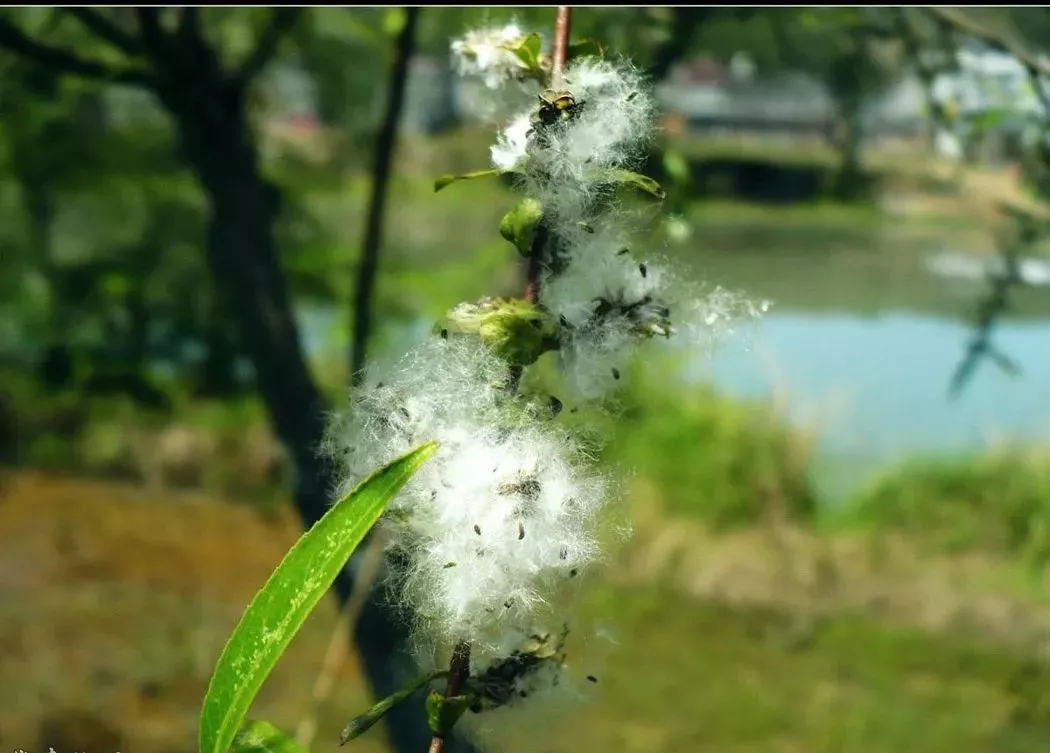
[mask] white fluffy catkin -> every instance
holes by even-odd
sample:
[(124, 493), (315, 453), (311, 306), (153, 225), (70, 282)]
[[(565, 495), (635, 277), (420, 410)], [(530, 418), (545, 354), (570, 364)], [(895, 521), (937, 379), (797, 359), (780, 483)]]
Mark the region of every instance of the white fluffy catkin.
[(522, 40), (526, 35), (517, 24), (512, 23), (501, 27), (493, 27), (469, 31), (462, 37), (453, 41), (450, 46), (454, 70), (462, 78), (475, 78), (481, 80), (487, 88), (495, 90), (518, 77), (525, 68), (524, 63), (507, 47)]
[(483, 346), (465, 338), (432, 338), (408, 354), (395, 368), (355, 395), (347, 419), (333, 426), (328, 443), (329, 452), (343, 462), (344, 490), (384, 463), (424, 441), (437, 439), (439, 451), (417, 472), (393, 502), (384, 521), (392, 546), (402, 553), (393, 570), (403, 604), (415, 614), (421, 643), (472, 642), (479, 657), (500, 655), (509, 627), (529, 624), (563, 586), (600, 555), (601, 514), (607, 502), (607, 484), (573, 437), (552, 421), (539, 421), (536, 407), (506, 393), (507, 366)]
[(573, 116), (543, 128), (542, 139), (532, 113), (522, 113), (504, 128), (490, 152), (494, 166), (515, 173), (524, 192), (542, 202), (549, 231), (559, 239), (560, 264), (549, 264), (541, 284), (540, 303), (563, 323), (560, 364), (575, 399), (599, 398), (616, 386), (638, 341), (648, 337), (675, 337), (693, 345), (708, 346), (736, 317), (754, 318), (767, 304), (752, 306), (745, 298), (717, 288), (709, 297), (674, 272), (673, 265), (631, 253), (634, 216), (607, 192), (611, 170), (636, 170), (641, 164), (655, 128), (655, 108), (651, 91), (636, 69), (626, 62), (585, 58), (565, 70), (564, 87), (576, 102)]
[[(478, 341), (457, 335), (427, 340), (352, 394), (350, 410), (330, 427), (326, 450), (342, 464), (342, 493), (380, 466), (424, 441), (438, 440), (440, 449), (397, 494), (382, 522), (393, 550), (390, 573), (403, 605), (414, 618), (417, 645), (430, 649), (468, 642), (473, 652), (471, 682), (484, 689), (478, 701), (482, 710), (501, 713), (537, 696), (564, 698), (566, 667), (560, 641), (552, 650), (548, 632), (568, 625), (576, 576), (602, 556), (610, 522), (618, 522), (609, 479), (598, 472), (581, 439), (550, 419), (550, 413), (508, 390), (509, 365)], [(655, 111), (652, 93), (635, 68), (626, 62), (587, 58), (568, 65), (563, 77), (571, 107), (552, 119), (551, 98), (564, 106), (563, 93), (547, 94), (543, 111), (538, 104), (507, 122), (491, 151), (492, 163), (503, 172), (514, 172), (524, 193), (543, 204), (545, 228), (556, 241), (543, 278), (539, 303), (561, 323), (559, 359), (579, 397), (598, 397), (616, 385), (638, 340), (684, 334), (693, 343), (710, 339), (739, 314), (754, 315), (761, 309), (719, 289), (709, 296), (679, 281), (670, 264), (630, 253), (633, 218), (610, 191), (612, 171), (638, 169), (654, 130)], [(512, 26), (470, 33), (451, 47), (459, 71), (496, 90), (520, 79), (520, 61), (504, 47), (522, 34)], [(522, 642), (542, 646), (543, 653), (522, 654)]]

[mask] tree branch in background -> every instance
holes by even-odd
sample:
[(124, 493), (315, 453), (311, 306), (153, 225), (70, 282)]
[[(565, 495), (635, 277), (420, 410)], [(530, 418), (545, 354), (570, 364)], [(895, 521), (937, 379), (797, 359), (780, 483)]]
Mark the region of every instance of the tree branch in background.
[(994, 328), (1001, 316), (1010, 307), (1010, 296), (1014, 289), (1025, 285), (1020, 269), (1020, 253), (1038, 240), (1039, 232), (1032, 218), (1012, 212), (1021, 229), (1015, 241), (1004, 244), (999, 251), (1004, 264), (1002, 271), (989, 275), (989, 290), (978, 306), (976, 329), (963, 358), (956, 370), (949, 385), (949, 397), (957, 397), (969, 382), (982, 359), (990, 360), (1008, 374), (1014, 376), (1021, 372), (1016, 363), (993, 345), (992, 338)]
[(701, 24), (711, 14), (713, 9), (694, 7), (673, 7), (672, 12), (672, 20), (670, 26), (670, 36), (654, 53), (650, 69), (653, 79), (657, 81), (664, 79), (675, 64), (685, 57)]
[(134, 9), (137, 18), (144, 50), (155, 60), (162, 61), (167, 58), (167, 47), (166, 38), (160, 23), (159, 9), (154, 7), (138, 7)]
[(942, 22), (955, 29), (959, 33), (970, 36), (1014, 57), (1032, 72), (1044, 75), (1050, 75), (1050, 63), (1028, 51), (1020, 41), (1010, 38), (1006, 32), (993, 30), (969, 17), (964, 9), (943, 7), (928, 7), (926, 10)]
[(237, 74), (237, 79), (242, 86), (249, 84), (253, 78), (259, 74), (276, 53), (280, 43), (288, 32), (292, 29), (301, 16), (302, 8), (274, 8), (266, 26), (260, 34), (255, 47), (245, 60)]
[(382, 240), (383, 221), (390, 177), (411, 59), (414, 53), (416, 32), (420, 7), (406, 7), (403, 27), (398, 36), (395, 48), (395, 58), (388, 85), (386, 107), (373, 153), (372, 186), (354, 298), (350, 366), (351, 385), (358, 386), (362, 378), (367, 356), (367, 345), (372, 326), (371, 317), (371, 304), (378, 267), (378, 261)]
[(74, 18), (91, 33), (117, 50), (133, 57), (142, 53), (142, 46), (141, 41), (131, 34), (123, 30), (115, 23), (93, 8), (75, 7), (73, 8), (64, 8), (63, 11)]
[(193, 6), (189, 6), (181, 9), (178, 20), (177, 33), (177, 39), (194, 45), (199, 44), (204, 37), (200, 27), (200, 16), (199, 9)]
[[(1014, 289), (1024, 286), (1019, 264), (1021, 253), (1038, 242), (1043, 233), (1035, 219), (1027, 214), (1003, 204), (1002, 210), (1011, 216), (1018, 228), (1017, 237), (1001, 245), (999, 250), (1003, 265), (1003, 270), (989, 275), (989, 290), (979, 303), (975, 331), (961, 361), (952, 377), (949, 387), (949, 397), (957, 397), (971, 380), (981, 360), (988, 359), (1010, 375), (1018, 374), (1019, 369), (1015, 362), (996, 348), (992, 342), (994, 327), (1010, 305), (1010, 296)], [(942, 29), (958, 36), (969, 36), (1013, 57), (1025, 67), (1046, 114), (1050, 114), (1050, 99), (1041, 80), (1042, 76), (1050, 75), (1050, 65), (1042, 58), (1032, 53), (1019, 41), (1012, 38), (1006, 30), (994, 30), (970, 17), (963, 8), (930, 7), (926, 9)]]
[(1050, 114), (1050, 98), (1039, 76), (1050, 76), (1050, 63), (1044, 58), (1030, 52), (1020, 41), (1011, 38), (1007, 32), (992, 30), (970, 18), (962, 8), (931, 7), (926, 9), (935, 16), (941, 23), (959, 33), (979, 40), (999, 51), (1011, 55), (1025, 67), (1031, 77), (1034, 89), (1047, 113)]
[(0, 48), (5, 48), (38, 64), (62, 73), (97, 81), (151, 87), (153, 82), (149, 72), (144, 69), (128, 68), (114, 68), (100, 62), (79, 57), (71, 52), (40, 43), (28, 37), (17, 26), (6, 19), (0, 17)]

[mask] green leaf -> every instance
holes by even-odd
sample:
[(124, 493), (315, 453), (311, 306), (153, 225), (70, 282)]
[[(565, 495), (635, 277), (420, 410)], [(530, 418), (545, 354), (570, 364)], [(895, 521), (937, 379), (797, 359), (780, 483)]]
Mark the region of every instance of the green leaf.
[(404, 9), (400, 7), (396, 7), (387, 9), (382, 18), (382, 26), (384, 33), (390, 37), (394, 37), (401, 33), (407, 20), (407, 15)]
[(588, 38), (584, 38), (571, 43), (567, 50), (567, 60), (571, 61), (579, 57), (593, 56), (598, 57), (604, 57), (604, 48), (595, 40)]
[(544, 308), (523, 299), (484, 298), (475, 303), (462, 303), (453, 308), (434, 328), (446, 335), (450, 333), (476, 336), (491, 347), (502, 358), (512, 364), (522, 366), (532, 365), (544, 352), (557, 349), (559, 342), (560, 328), (558, 323)]
[(475, 699), (473, 695), (462, 695), (447, 697), (433, 689), (427, 696), (425, 704), (429, 728), (434, 735), (443, 736), (449, 734), (454, 726), (468, 709), (471, 704)]
[(465, 180), (470, 180), (489, 177), (494, 177), (500, 174), (499, 169), (486, 169), (458, 175), (447, 174), (441, 176), (436, 179), (434, 188), (435, 192), (439, 192), (452, 183)]
[(259, 720), (247, 722), (233, 739), (233, 752), (238, 753), (307, 753), (307, 751), (269, 722)]
[(504, 48), (515, 54), (518, 58), (529, 71), (536, 71), (540, 69), (540, 55), (542, 48), (542, 41), (539, 33), (532, 33), (513, 43), (504, 46)]
[(1011, 111), (1005, 108), (992, 108), (978, 113), (968, 119), (968, 123), (973, 130), (980, 135), (996, 129), (1002, 126), (1008, 117), (1012, 114)]
[(605, 172), (603, 178), (611, 184), (633, 188), (659, 200), (666, 198), (666, 193), (659, 183), (653, 179), (632, 171), (620, 169), (612, 169)]
[(688, 184), (691, 178), (689, 166), (687, 160), (679, 150), (671, 148), (667, 148), (662, 155), (662, 161), (664, 170), (672, 182), (682, 185)]
[(500, 225), (500, 233), (504, 238), (515, 246), (525, 258), (531, 256), (536, 229), (543, 218), (543, 205), (534, 198), (526, 198), (503, 216)]
[(380, 721), (385, 714), (430, 682), (440, 677), (447, 676), (448, 671), (438, 671), (426, 674), (412, 681), (398, 691), (378, 702), (365, 712), (349, 722), (340, 735), (340, 745), (344, 744), (349, 741), (358, 737)]
[(437, 443), (428, 442), (376, 472), (338, 502), (292, 547), (247, 608), (219, 658), (203, 704), (199, 742), (201, 753), (226, 753), (249, 707), (262, 684), (311, 611), (326, 592), (353, 552), (376, 522), (389, 502), (418, 468), (436, 451)]

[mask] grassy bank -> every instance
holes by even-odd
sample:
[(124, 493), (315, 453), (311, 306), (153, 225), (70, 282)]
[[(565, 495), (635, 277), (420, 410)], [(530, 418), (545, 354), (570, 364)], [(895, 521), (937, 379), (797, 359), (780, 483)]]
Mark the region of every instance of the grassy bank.
[[(1006, 571), (1002, 562), (925, 558), (902, 570), (900, 552), (856, 566), (871, 540), (797, 538), (762, 529), (703, 538), (677, 524), (663, 529), (689, 533), (695, 558), (683, 557), (676, 569), (642, 567), (652, 553), (651, 529), (595, 585), (583, 607), (581, 634), (602, 637), (571, 647), (573, 671), (598, 677), (587, 702), (541, 718), (508, 719), (498, 735), (500, 751), (655, 751), (883, 753), (905, 749), (922, 753), (1041, 753), (1050, 727), (1045, 691), (1050, 669), (1037, 655), (1039, 630), (1050, 624), (1046, 601), (978, 582)], [(0, 738), (28, 748), (66, 743), (66, 747), (93, 750), (104, 744), (147, 753), (173, 753), (193, 746), (199, 705), (212, 663), (244, 605), (299, 531), (292, 514), (262, 519), (253, 509), (220, 504), (204, 495), (153, 493), (131, 486), (70, 481), (21, 473), (5, 475), (0, 517), (0, 548), (4, 554), (0, 585), (12, 598), (0, 602), (0, 635), (6, 658), (0, 667)], [(354, 656), (338, 670), (332, 694), (317, 707), (312, 692), (337, 619), (331, 604), (324, 604), (292, 645), (253, 710), (293, 733), (306, 718), (317, 715), (316, 751), (334, 745), (342, 724), (368, 702)], [(803, 574), (804, 550), (830, 542), (853, 554), (833, 553), (816, 579)], [(381, 734), (369, 734), (355, 748), (376, 753), (383, 749)], [(1003, 605), (996, 616), (988, 612), (990, 593)], [(756, 572), (754, 563), (767, 563), (773, 569)], [(871, 597), (881, 583), (883, 598)]]
[[(815, 485), (814, 432), (789, 426), (768, 402), (735, 400), (703, 385), (684, 387), (661, 366), (638, 370), (615, 398), (613, 414), (586, 418), (604, 420), (608, 435), (602, 458), (613, 468), (642, 480), (647, 504), (661, 511), (663, 517), (696, 522), (715, 532), (730, 531), (778, 520), (819, 530), (874, 529), (899, 532), (924, 543), (931, 553), (985, 552), (1041, 567), (1050, 559), (1050, 453), (1040, 448), (1006, 448), (975, 457), (917, 458), (887, 470), (870, 486), (859, 490), (843, 504), (826, 505)], [(34, 392), (30, 382), (9, 377), (2, 381), (8, 416), (7, 463), (55, 472), (138, 482), (153, 490), (196, 490), (269, 508), (281, 501), (290, 471), (259, 403), (249, 398), (228, 402), (176, 399), (170, 412), (146, 411), (119, 397), (80, 402), (69, 395), (44, 395)], [(343, 397), (333, 388), (333, 403)]]

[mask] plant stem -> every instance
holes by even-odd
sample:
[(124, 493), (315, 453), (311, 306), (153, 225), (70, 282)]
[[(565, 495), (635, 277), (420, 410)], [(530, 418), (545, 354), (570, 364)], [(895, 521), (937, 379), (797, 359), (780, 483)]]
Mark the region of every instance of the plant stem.
[[(550, 88), (559, 90), (563, 83), (563, 75), (569, 44), (571, 29), (571, 16), (572, 10), (570, 6), (558, 6), (554, 32), (550, 84)], [(531, 304), (538, 301), (542, 268), (542, 244), (537, 244), (530, 256), (526, 280), (525, 297)]]
[(550, 85), (552, 89), (560, 90), (563, 83), (562, 75), (567, 55), (571, 30), (571, 16), (572, 10), (570, 6), (558, 6), (555, 24), (553, 44), (551, 74)]
[[(556, 90), (561, 88), (571, 29), (571, 6), (558, 6), (554, 32), (550, 87)], [(465, 642), (459, 642), (454, 649), (450, 664), (450, 671), (444, 695), (447, 699), (459, 694), (463, 684), (470, 675), (470, 660), (471, 646)], [(539, 294), (542, 259), (543, 243), (538, 243), (530, 256), (526, 279), (525, 296), (530, 303), (537, 303)], [(434, 735), (428, 753), (444, 753), (444, 736)], [(521, 366), (512, 366), (511, 371), (510, 392), (516, 391), (522, 372)]]
[[(444, 695), (446, 699), (459, 695), (464, 683), (470, 675), (470, 660), (471, 648), (469, 643), (461, 642), (455, 646), (450, 663), (449, 674)], [(444, 753), (444, 736), (439, 734), (433, 737), (429, 749), (429, 753)]]

